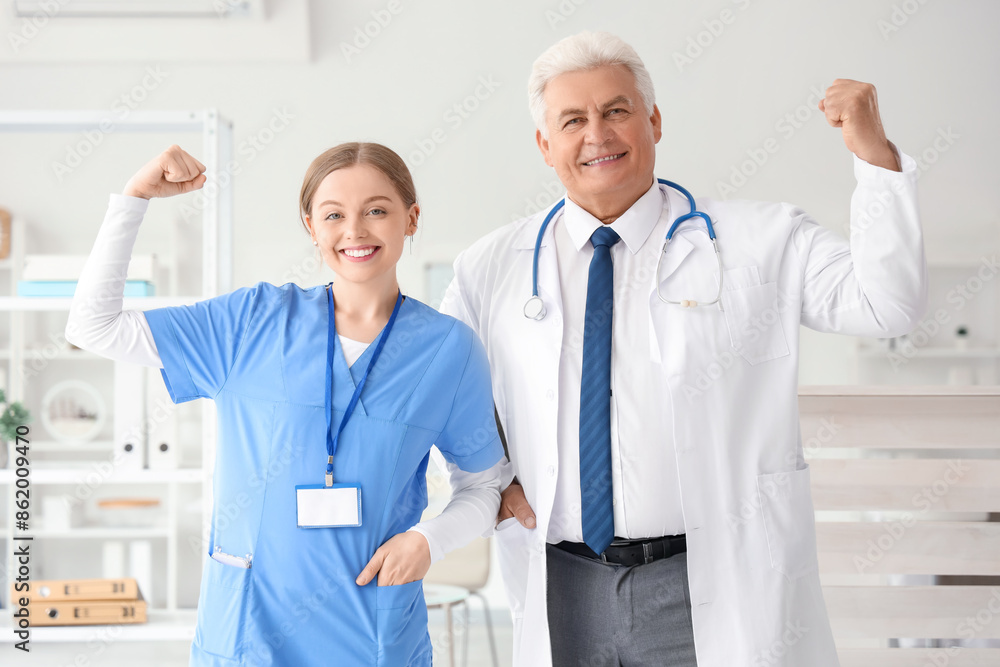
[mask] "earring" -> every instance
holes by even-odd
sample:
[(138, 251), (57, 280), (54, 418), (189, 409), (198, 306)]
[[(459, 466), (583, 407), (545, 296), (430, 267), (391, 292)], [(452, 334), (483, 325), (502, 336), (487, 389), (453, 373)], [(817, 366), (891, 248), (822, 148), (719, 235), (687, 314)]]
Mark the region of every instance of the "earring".
[(312, 243), (314, 246), (318, 246), (318, 241), (316, 241), (315, 238), (312, 242)]
[(409, 254), (412, 255), (413, 241), (413, 235), (409, 235)]

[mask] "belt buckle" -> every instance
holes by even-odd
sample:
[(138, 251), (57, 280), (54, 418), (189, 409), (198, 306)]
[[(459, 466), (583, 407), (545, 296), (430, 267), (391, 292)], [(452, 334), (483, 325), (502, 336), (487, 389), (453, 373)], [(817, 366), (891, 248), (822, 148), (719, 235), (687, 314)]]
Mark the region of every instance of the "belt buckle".
[(643, 542), (642, 545), (643, 552), (644, 564), (649, 564), (653, 562), (652, 543), (648, 542)]
[(608, 560), (606, 555), (606, 551), (599, 554), (600, 561), (605, 564), (607, 564)]

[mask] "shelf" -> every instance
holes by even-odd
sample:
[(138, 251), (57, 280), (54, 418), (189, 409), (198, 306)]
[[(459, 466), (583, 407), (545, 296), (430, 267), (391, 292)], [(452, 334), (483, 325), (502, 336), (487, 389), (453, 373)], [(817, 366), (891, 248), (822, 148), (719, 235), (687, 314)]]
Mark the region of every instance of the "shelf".
[[(0, 111), (0, 132), (48, 132), (73, 133), (91, 130), (103, 131), (109, 119), (107, 111), (29, 110), (31, 111)], [(114, 120), (114, 131), (167, 132), (201, 132), (206, 125), (207, 110), (187, 111), (140, 111), (132, 112), (124, 118)]]
[[(49, 352), (42, 350), (24, 350), (21, 355), (23, 360), (84, 360), (88, 361), (97, 360), (107, 360), (106, 358), (93, 353), (82, 350), (59, 350), (55, 352)], [(0, 347), (0, 360), (10, 359), (12, 356), (10, 352), (9, 343)]]
[(908, 396), (943, 397), (967, 396), (976, 397), (1000, 397), (1000, 386), (901, 385), (800, 385), (798, 389), (798, 397), (887, 397)]
[(86, 526), (67, 529), (51, 530), (40, 528), (36, 530), (25, 531), (25, 535), (38, 539), (118, 539), (125, 540), (159, 538), (167, 538), (170, 531), (164, 527), (118, 527)]
[[(32, 484), (92, 484), (96, 476), (102, 483), (123, 484), (180, 483), (201, 483), (203, 479), (203, 471), (199, 469), (145, 470), (132, 472), (116, 471), (107, 477), (92, 466), (86, 468), (72, 469), (32, 469), (30, 477)], [(0, 470), (0, 485), (13, 483), (16, 478), (13, 469)]]
[(70, 443), (54, 440), (40, 440), (30, 439), (30, 451), (39, 453), (54, 452), (77, 452), (81, 453), (102, 452), (106, 452), (110, 453), (114, 446), (113, 441), (109, 440), (97, 440), (82, 442)]
[[(0, 297), (0, 312), (5, 311), (15, 312), (34, 311), (49, 312), (68, 311), (73, 301), (72, 297), (8, 297)], [(183, 305), (190, 305), (206, 298), (198, 296), (189, 296), (185, 297), (140, 297), (124, 298), (123, 303), (123, 310), (147, 310), (155, 308)]]
[[(107, 642), (109, 636), (113, 636), (115, 642), (181, 641), (190, 642), (194, 636), (197, 617), (197, 610), (166, 611), (162, 610), (148, 610), (148, 623), (142, 624), (124, 624), (114, 626), (113, 635), (109, 635), (109, 626), (84, 626), (38, 627), (31, 628), (31, 641), (39, 643), (74, 643)], [(10, 644), (19, 641), (13, 631), (11, 609), (5, 609), (0, 620), (0, 643)]]
[(934, 258), (927, 258), (927, 265), (928, 269), (935, 270), (973, 269), (983, 265), (984, 259), (982, 255), (977, 256), (969, 255), (961, 256), (957, 255), (945, 256), (944, 255)]
[(884, 357), (891, 353), (900, 355), (912, 361), (917, 358), (952, 359), (1000, 358), (1000, 348), (972, 348), (964, 349), (940, 347), (915, 348), (917, 353), (907, 356), (907, 346), (903, 346), (893, 350), (885, 348), (864, 347), (858, 348), (858, 355), (865, 357)]

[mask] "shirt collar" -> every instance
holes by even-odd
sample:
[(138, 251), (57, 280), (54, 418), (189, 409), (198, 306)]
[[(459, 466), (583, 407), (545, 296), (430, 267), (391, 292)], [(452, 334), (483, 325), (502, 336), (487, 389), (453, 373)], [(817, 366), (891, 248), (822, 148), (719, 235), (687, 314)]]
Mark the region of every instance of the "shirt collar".
[[(652, 185), (625, 213), (609, 225), (622, 239), (632, 254), (637, 253), (659, 220), (664, 204), (657, 180), (654, 178)], [(573, 201), (567, 195), (564, 210), (564, 221), (569, 236), (577, 251), (581, 250), (589, 240), (594, 231), (604, 224)]]

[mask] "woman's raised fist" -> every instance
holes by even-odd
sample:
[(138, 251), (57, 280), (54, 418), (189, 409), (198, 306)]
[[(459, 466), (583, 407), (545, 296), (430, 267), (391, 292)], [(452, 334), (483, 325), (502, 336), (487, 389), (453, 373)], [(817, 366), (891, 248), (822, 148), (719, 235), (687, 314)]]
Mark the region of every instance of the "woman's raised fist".
[(193, 191), (202, 188), (206, 181), (205, 166), (177, 145), (173, 145), (142, 167), (128, 182), (123, 192), (124, 195), (148, 199), (156, 197), (168, 197)]

